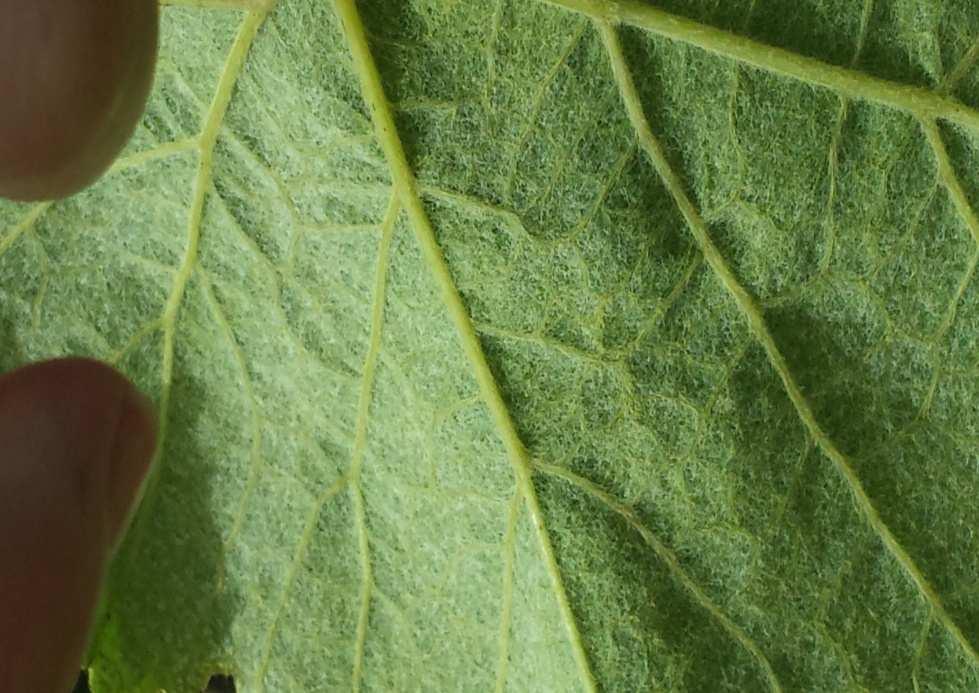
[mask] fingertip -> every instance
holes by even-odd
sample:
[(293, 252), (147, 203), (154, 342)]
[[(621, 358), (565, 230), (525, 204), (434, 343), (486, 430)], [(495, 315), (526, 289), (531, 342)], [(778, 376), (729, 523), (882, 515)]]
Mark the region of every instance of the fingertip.
[(143, 111), (151, 87), (157, 52), (159, 13), (157, 0), (35, 0), (5, 4), (0, 30), (0, 100), (4, 105), (0, 110), (0, 196), (23, 201), (61, 198), (79, 191), (103, 174), (128, 141)]
[(150, 399), (131, 386), (124, 398), (119, 418), (114, 450), (110, 458), (111, 468), (109, 472), (107, 508), (110, 535), (118, 542), (127, 526), (154, 454), (157, 440), (157, 419), (154, 405)]
[[(104, 513), (110, 541), (114, 541), (122, 530), (150, 463), (156, 442), (156, 418), (152, 402), (115, 369), (101, 362), (85, 358), (65, 358), (30, 365), (0, 378), (0, 416), (18, 422), (21, 455), (50, 464), (68, 465), (61, 473), (74, 475), (77, 481), (78, 503), (87, 512)], [(55, 468), (45, 473), (59, 473)]]
[(154, 450), (156, 430), (152, 406), (120, 372), (90, 359), (61, 359), (28, 366), (0, 377), (0, 622), (0, 691), (56, 690), (77, 669), (84, 650), (107, 561), (123, 529)]

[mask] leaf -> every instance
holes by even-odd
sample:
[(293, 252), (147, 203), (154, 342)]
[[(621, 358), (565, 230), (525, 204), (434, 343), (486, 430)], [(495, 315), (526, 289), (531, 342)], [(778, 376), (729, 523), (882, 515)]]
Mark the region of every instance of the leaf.
[(94, 190), (48, 207), (0, 206), (0, 367), (66, 352), (114, 361), (157, 398), (163, 417), (162, 457), (136, 523), (114, 568), (90, 663), (95, 691), (198, 691), (212, 672), (232, 672), (241, 691), (396, 690), (975, 690), (979, 683), (979, 476), (979, 292), (977, 288), (979, 171), (979, 11), (970, 0), (677, 2), (591, 0), (229, 1), (173, 0), (164, 12), (163, 48), (155, 95), (129, 152)]

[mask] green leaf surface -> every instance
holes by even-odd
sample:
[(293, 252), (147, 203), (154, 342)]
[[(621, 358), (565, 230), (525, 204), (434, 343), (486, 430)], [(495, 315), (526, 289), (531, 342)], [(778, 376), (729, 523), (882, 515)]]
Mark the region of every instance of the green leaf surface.
[(979, 231), (979, 9), (973, 0), (550, 0), (169, 0), (164, 10), (162, 55), (152, 103), (127, 153), (98, 186), (72, 199), (43, 206), (0, 205), (0, 368), (59, 354), (87, 354), (114, 362), (156, 397), (163, 425), (159, 462), (136, 523), (114, 568), (90, 663), (95, 692), (198, 692), (213, 672), (233, 673), (240, 691), (975, 691), (979, 686)]

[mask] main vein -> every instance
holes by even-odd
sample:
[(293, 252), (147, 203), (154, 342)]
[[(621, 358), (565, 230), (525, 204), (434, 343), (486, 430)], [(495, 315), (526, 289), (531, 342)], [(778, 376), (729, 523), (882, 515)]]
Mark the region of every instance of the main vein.
[(854, 69), (833, 65), (817, 59), (772, 46), (677, 15), (635, 0), (542, 0), (548, 3), (578, 12), (610, 24), (625, 23), (767, 71), (783, 75), (857, 99), (879, 103), (929, 119), (945, 119), (979, 134), (979, 112), (941, 93), (874, 77)]
[(631, 123), (642, 146), (681, 213), (709, 265), (727, 291), (732, 295), (755, 338), (763, 348), (769, 361), (781, 379), (785, 390), (805, 427), (819, 448), (833, 463), (848, 485), (859, 510), (887, 549), (913, 581), (920, 593), (955, 640), (973, 662), (979, 662), (979, 657), (969, 641), (951, 618), (934, 588), (882, 519), (847, 457), (840, 451), (818, 423), (810, 405), (802, 393), (766, 324), (762, 313), (748, 292), (740, 283), (711, 239), (705, 223), (684, 189), (683, 183), (670, 164), (662, 147), (649, 126), (614, 28), (606, 21), (596, 20), (608, 53), (614, 76)]
[(414, 176), (406, 157), (357, 8), (353, 0), (335, 0), (336, 13), (342, 22), (364, 98), (370, 108), (379, 143), (384, 151), (404, 206), (427, 264), (437, 284), (475, 378), (505, 447), (515, 475), (517, 485), (530, 513), (582, 682), (588, 691), (597, 691), (597, 686), (567, 594), (531, 476), (530, 461), (485, 356), (471, 320), (449, 270), (422, 202)]

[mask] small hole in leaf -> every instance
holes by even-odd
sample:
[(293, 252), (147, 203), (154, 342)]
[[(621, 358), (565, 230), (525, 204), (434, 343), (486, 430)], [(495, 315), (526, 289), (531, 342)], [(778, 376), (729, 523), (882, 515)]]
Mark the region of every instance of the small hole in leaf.
[(213, 674), (210, 679), (207, 687), (204, 693), (236, 693), (236, 687), (232, 675), (217, 674)]
[(72, 690), (72, 693), (91, 693), (88, 678), (88, 674), (86, 670), (81, 670), (78, 678)]

